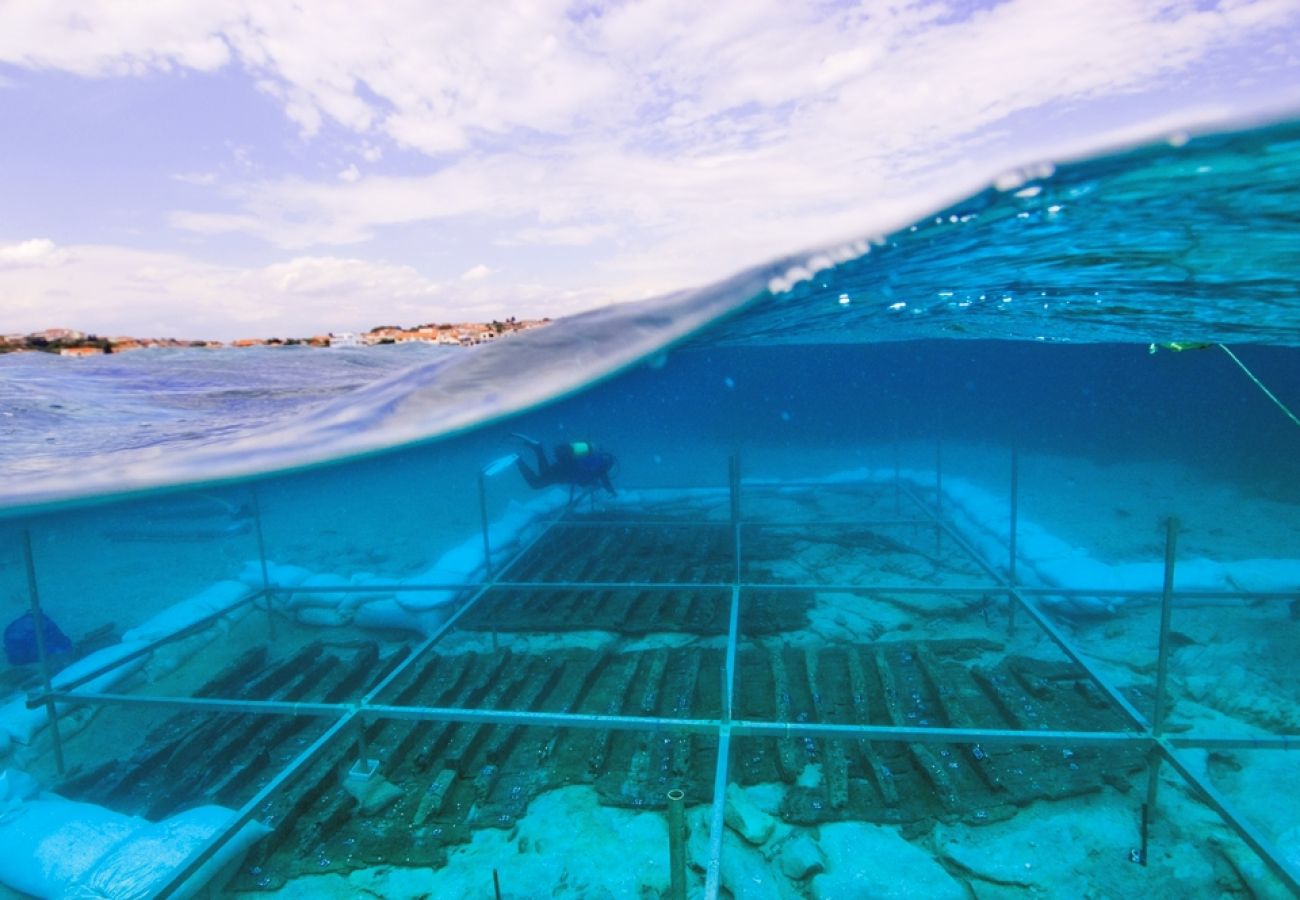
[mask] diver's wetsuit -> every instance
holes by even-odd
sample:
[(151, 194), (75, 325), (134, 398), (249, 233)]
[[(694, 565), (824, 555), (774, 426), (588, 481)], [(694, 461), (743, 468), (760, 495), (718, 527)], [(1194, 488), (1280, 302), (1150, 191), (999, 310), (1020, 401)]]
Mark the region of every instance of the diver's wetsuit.
[(588, 448), (586, 453), (576, 453), (574, 444), (562, 444), (555, 447), (554, 462), (549, 461), (541, 442), (529, 441), (537, 458), (537, 471), (533, 471), (522, 458), (517, 460), (517, 467), (529, 486), (536, 489), (558, 484), (566, 484), (573, 488), (587, 488), (602, 487), (612, 495), (616, 493), (609, 479), (609, 473), (615, 462), (613, 455), (607, 452), (590, 449), (590, 445), (580, 443), (576, 446)]

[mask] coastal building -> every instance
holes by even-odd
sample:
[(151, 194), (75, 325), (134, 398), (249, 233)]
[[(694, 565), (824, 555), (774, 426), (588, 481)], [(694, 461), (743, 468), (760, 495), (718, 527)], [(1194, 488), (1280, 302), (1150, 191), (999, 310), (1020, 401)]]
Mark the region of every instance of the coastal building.
[(79, 346), (77, 347), (65, 347), (60, 349), (59, 355), (66, 357), (82, 357), (103, 355), (107, 350), (98, 346)]
[(76, 330), (60, 328), (51, 328), (29, 335), (28, 337), (49, 342), (76, 341), (85, 339), (86, 333)]
[(337, 348), (340, 347), (359, 347), (363, 345), (360, 337), (355, 332), (331, 332), (328, 337), (326, 346)]

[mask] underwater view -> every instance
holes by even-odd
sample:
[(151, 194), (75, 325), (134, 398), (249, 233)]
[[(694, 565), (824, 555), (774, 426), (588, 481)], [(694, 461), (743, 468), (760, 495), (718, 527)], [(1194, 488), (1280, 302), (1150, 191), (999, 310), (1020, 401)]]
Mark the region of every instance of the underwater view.
[(1289, 897), (1300, 887), (1300, 294), (1300, 121), (1176, 138), (1017, 173), (903, 228), (784, 258), (692, 291), (585, 312), (469, 350), (422, 346), (153, 351), (96, 358), (70, 368), (43, 354), (0, 355), (0, 597), (6, 660), (0, 671), (0, 896), (854, 898)]

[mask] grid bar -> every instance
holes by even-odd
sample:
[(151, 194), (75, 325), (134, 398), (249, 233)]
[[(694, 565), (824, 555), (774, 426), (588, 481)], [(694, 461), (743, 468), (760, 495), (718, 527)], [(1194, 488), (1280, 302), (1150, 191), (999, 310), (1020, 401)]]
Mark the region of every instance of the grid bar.
[[(405, 659), (363, 698), (362, 702), (368, 704), (429, 651), (452, 627), (456, 622), (485, 596), (492, 587), (492, 583), (488, 582), (477, 589), (473, 595), (463, 603), (457, 611), (421, 644), (414, 649)], [(505, 576), (569, 511), (572, 506), (565, 506), (558, 515), (542, 528), (532, 540), (525, 543), (501, 568), (501, 574)]]
[(1255, 827), (1238, 813), (1226, 799), (1208, 780), (1201, 777), (1192, 766), (1188, 764), (1161, 738), (1157, 743), (1163, 756), (1244, 841), (1250, 848), (1254, 850), (1295, 895), (1300, 896), (1300, 871), (1287, 860), (1270, 841), (1265, 838)]
[[(46, 719), (50, 729), (57, 773), (64, 775), (65, 763), (57, 704), (47, 698), (53, 687), (45, 637), (44, 615), (41, 606), (30, 529), (23, 529), (24, 556), (29, 596), (29, 614), (31, 618), (38, 654), (39, 669), (45, 694)], [(34, 708), (33, 704), (29, 703), (29, 708)]]
[[(485, 723), (506, 726), (539, 726), (649, 732), (666, 730), (719, 735), (710, 824), (710, 851), (705, 880), (705, 898), (716, 900), (720, 893), (721, 861), (732, 736), (867, 739), (880, 742), (1061, 746), (1154, 746), (1294, 892), (1300, 893), (1300, 874), (1206, 782), (1177, 756), (1176, 748), (1300, 749), (1300, 736), (1231, 737), (1154, 737), (1146, 719), (1081, 656), (1055, 624), (1025, 598), (1032, 596), (1109, 596), (1135, 598), (1170, 598), (1170, 588), (1158, 591), (1020, 588), (997, 572), (956, 529), (908, 486), (895, 484), (929, 519), (827, 520), (811, 523), (726, 520), (691, 523), (734, 526), (736, 575), (734, 582), (512, 582), (503, 580), (520, 559), (572, 511), (567, 506), (493, 576), (483, 581), (457, 584), (283, 587), (267, 584), (218, 612), (55, 691), (51, 689), (29, 701), (171, 707), (202, 711), (337, 718), (323, 735), (287, 765), (174, 873), (159, 895), (172, 896), (275, 793), (318, 757), (357, 716), (375, 719)], [(1140, 731), (1028, 731), (970, 728), (925, 728), (828, 723), (732, 720), (741, 593), (748, 590), (779, 592), (840, 590), (865, 594), (892, 593), (959, 596), (994, 592), (1007, 594), (1015, 604), (1024, 608), (1047, 634), (1135, 724)], [(372, 700), (429, 650), (491, 589), (526, 591), (593, 590), (730, 590), (731, 596), (722, 719), (686, 719), (520, 711), (374, 705)], [(95, 693), (75, 694), (72, 690), (126, 661), (202, 628), (242, 605), (275, 592), (399, 592), (445, 589), (472, 593), (441, 626), (356, 704), (301, 703)], [(929, 526), (946, 534), (996, 582), (991, 586), (924, 587), (901, 585), (744, 583), (741, 579), (741, 533), (744, 527), (798, 527), (802, 525)], [(1186, 591), (1175, 594), (1174, 601), (1292, 599), (1294, 594), (1277, 592)], [(739, 488), (835, 488), (842, 485), (813, 482), (742, 482), (733, 460), (732, 494), (733, 514), (739, 509)], [(566, 527), (607, 527), (618, 524), (651, 527), (674, 524), (654, 520), (584, 522), (566, 521)], [(847, 481), (847, 487), (879, 486)], [(940, 460), (936, 460), (936, 478), (941, 478)]]
[[(613, 581), (513, 581), (498, 579), (490, 581), (349, 585), (284, 586), (273, 583), (267, 589), (273, 593), (391, 593), (437, 591), (464, 591), (482, 588), (496, 588), (522, 591), (573, 590), (729, 590), (735, 582)], [(880, 583), (741, 582), (742, 588), (769, 592), (816, 591), (869, 592), (947, 596), (1006, 591), (1011, 588), (1000, 581), (994, 584), (962, 586), (926, 586)], [(1015, 591), (1025, 597), (1110, 597), (1149, 600), (1161, 600), (1161, 589), (1147, 589), (1028, 587), (1016, 585)], [(1295, 592), (1275, 591), (1234, 591), (1178, 590), (1173, 598), (1175, 604), (1206, 600), (1295, 600)]]
[(155, 896), (159, 898), (171, 897), (184, 887), (186, 881), (214, 856), (223, 845), (246, 824), (252, 820), (265, 802), (321, 754), (351, 722), (356, 713), (351, 713), (338, 720), (329, 729), (291, 761), (251, 798), (241, 806), (223, 828), (216, 832), (186, 858), (183, 865), (175, 871)]
[(724, 702), (723, 707), (724, 720), (729, 722), (733, 716), (736, 673), (736, 664), (740, 599), (741, 588), (737, 585), (732, 590), (729, 618), (728, 635), (724, 676), (725, 680)]
[[(184, 863), (159, 890), (158, 897), (170, 897), (246, 823), (251, 820), (263, 802), (284, 784), (293, 778), (321, 752), (357, 717), (359, 711), (355, 708), (346, 711), (322, 736), (276, 774), (267, 785), (243, 806), (227, 825), (215, 833), (199, 848), (190, 855)], [(414, 651), (366, 696), (366, 700), (371, 699), (433, 645), (459, 617), (477, 602), (488, 590), (486, 586), (477, 592), (448, 622)], [(567, 506), (556, 519), (543, 528), (533, 540), (525, 544), (502, 569), (507, 572), (568, 510)]]
[(1189, 748), (1204, 749), (1234, 749), (1282, 751), (1300, 751), (1300, 735), (1270, 735), (1255, 737), (1238, 737), (1226, 736), (1222, 737), (1186, 735), (1164, 736), (1163, 741), (1175, 749)]
[(815, 519), (805, 520), (796, 519), (784, 520), (747, 519), (741, 524), (747, 528), (775, 528), (779, 529), (812, 528), (830, 526), (894, 527), (911, 527), (933, 529), (933, 522), (926, 519), (908, 518), (877, 519), (820, 517)]
[[(158, 648), (174, 641), (180, 640), (203, 629), (237, 609), (255, 601), (268, 593), (266, 588), (254, 588), (247, 594), (230, 604), (204, 617), (177, 631), (148, 642), (133, 652), (116, 658), (112, 661), (62, 685), (59, 692), (51, 692), (60, 695), (69, 692), (132, 660), (151, 653)], [(43, 700), (41, 696), (30, 696), (27, 702), (29, 709)]]
[[(1005, 580), (968, 542), (947, 523), (935, 516), (935, 522), (971, 559), (991, 576), (999, 581), (1009, 596), (1024, 609), (1072, 661), (1082, 669), (1089, 677), (1138, 728), (1145, 731), (1150, 727), (1147, 719), (1080, 654), (1057, 627), (1035, 606), (1022, 597), (1017, 589), (1006, 585)], [(920, 502), (905, 485), (902, 490)]]
[[(919, 727), (827, 722), (787, 722), (735, 719), (709, 719), (569, 713), (459, 707), (409, 706), (365, 703), (324, 703), (126, 695), (122, 694), (63, 694), (56, 692), (50, 697), (61, 702), (182, 709), (214, 714), (229, 713), (325, 718), (363, 713), (369, 720), (436, 721), (531, 727), (554, 727), (619, 731), (709, 733), (728, 726), (735, 735), (778, 738), (801, 737), (937, 744), (974, 743), (1055, 746), (1086, 745), (1110, 746), (1149, 742), (1151, 736), (1138, 732)], [(1180, 746), (1202, 746), (1194, 737), (1180, 740)], [(1295, 739), (1290, 739), (1292, 749), (1300, 749)]]
[(714, 782), (710, 821), (709, 858), (706, 873), (704, 892), (704, 900), (717, 900), (720, 891), (721, 859), (725, 826), (725, 813), (726, 793), (729, 777), (731, 730), (729, 726), (723, 724), (719, 733), (718, 754)]
[(1150, 736), (1139, 732), (1039, 731), (1023, 731), (1007, 729), (959, 728), (939, 728), (828, 723), (785, 723), (739, 720), (732, 723), (733, 734), (773, 738), (804, 737), (835, 739), (868, 739), (874, 742), (897, 742), (935, 744), (953, 744), (976, 743), (994, 745), (1085, 746), (1118, 746), (1150, 743)]

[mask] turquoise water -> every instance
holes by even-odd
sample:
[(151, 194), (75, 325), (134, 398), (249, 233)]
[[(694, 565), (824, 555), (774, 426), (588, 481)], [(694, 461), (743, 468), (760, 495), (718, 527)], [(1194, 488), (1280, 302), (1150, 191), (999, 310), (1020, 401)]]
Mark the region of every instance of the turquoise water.
[[(852, 847), (872, 846), (928, 895), (1154, 894), (1280, 891), (1300, 845), (1300, 821), (1269, 799), (1300, 789), (1300, 769), (1286, 752), (1209, 747), (1210, 739), (1294, 735), (1300, 728), (1300, 675), (1293, 666), (1300, 570), (1300, 429), (1285, 410), (1300, 408), (1299, 124), (1292, 123), (1147, 147), (1023, 174), (899, 231), (791, 257), (692, 292), (587, 314), (471, 351), (429, 349), (185, 351), (88, 361), (2, 357), (0, 409), (12, 423), (0, 457), (0, 618), (14, 622), (38, 599), (75, 648), (53, 664), (195, 627), (149, 652), (145, 666), (114, 688), (144, 697), (240, 696), (272, 675), (210, 681), (250, 649), (265, 646), (271, 668), (314, 652), (297, 695), (268, 691), (254, 698), (653, 718), (662, 732), (592, 729), (573, 722), (418, 727), (371, 718), (370, 743), (394, 796), (346, 798), (350, 738), (334, 740), (298, 787), (273, 785), (273, 776), (352, 707), (301, 720), (279, 714), (218, 719), (265, 753), (201, 755), (220, 731), (164, 707), (115, 708), (66, 724), (65, 775), (56, 772), (49, 728), (6, 743), (7, 760), (70, 796), (155, 820), (202, 801), (245, 811), (279, 830), (256, 847), (228, 890), (259, 892), (297, 883), (310, 895), (482, 891), (495, 867), (514, 896), (626, 894), (668, 888), (663, 793), (674, 784), (687, 790), (692, 889), (737, 893), (756, 876), (778, 896), (840, 896), (883, 889), (854, 865)], [(1185, 766), (1218, 788), (1274, 849), (1271, 869), (1166, 764), (1147, 867), (1126, 862), (1138, 839), (1146, 769), (1122, 741), (1094, 748), (1066, 731), (1150, 734), (1160, 633), (1159, 597), (1171, 515), (1182, 599), (1173, 619), (1170, 730), (1188, 740)], [(1055, 733), (1006, 756), (993, 738), (880, 757), (859, 736), (782, 740), (724, 729), (727, 684), (738, 721), (1039, 730)], [(615, 455), (614, 495), (530, 491), (510, 457), (531, 452), (516, 434), (552, 445), (587, 440)], [(1019, 579), (1048, 626), (1008, 625), (1009, 508), (1016, 499)], [(440, 668), (372, 694), (381, 677), (429, 638)], [(982, 766), (1042, 773), (987, 800), (961, 778)], [(1143, 721), (1107, 704), (1056, 644), (1052, 628)], [(263, 587), (265, 560), (272, 608), (196, 620)], [(4, 695), (39, 687), (37, 666), (7, 666)], [(635, 866), (606, 865), (611, 830), (625, 831)], [(1079, 849), (1055, 855), (1024, 848), (1031, 831)], [(894, 774), (938, 805), (889, 798)], [(601, 674), (565, 701), (566, 678), (586, 666)], [(731, 809), (722, 820), (715, 779), (721, 747)], [(105, 746), (117, 756), (167, 777), (106, 767)], [(564, 835), (537, 824), (539, 813), (568, 816)], [(615, 583), (648, 585), (625, 610)], [(994, 706), (950, 707), (969, 687)], [(400, 881), (431, 862), (441, 882)], [(519, 593), (477, 587), (503, 573)], [(956, 786), (925, 772), (930, 763), (955, 772)], [(999, 684), (1019, 684), (1009, 713)], [(481, 569), (486, 522), (493, 570)]]

